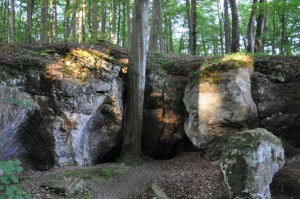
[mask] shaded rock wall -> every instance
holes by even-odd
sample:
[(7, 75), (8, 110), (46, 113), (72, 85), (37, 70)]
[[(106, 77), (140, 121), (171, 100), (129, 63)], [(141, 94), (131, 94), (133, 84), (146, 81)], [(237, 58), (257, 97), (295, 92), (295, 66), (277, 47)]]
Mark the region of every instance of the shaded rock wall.
[(183, 128), (183, 124), (187, 115), (185, 106), (183, 102), (184, 89), (187, 84), (188, 77), (179, 75), (169, 75), (163, 76), (152, 74), (147, 75), (144, 110), (144, 126), (142, 140), (142, 147), (145, 154), (157, 159), (168, 158), (186, 149), (192, 145), (186, 136)]
[(255, 71), (252, 77), (252, 92), (254, 101), (257, 105), (259, 116), (260, 125), (277, 135), (287, 140), (289, 144), (295, 147), (300, 147), (300, 58), (293, 58), (287, 59), (273, 58), (275, 59), (257, 61), (255, 67)]

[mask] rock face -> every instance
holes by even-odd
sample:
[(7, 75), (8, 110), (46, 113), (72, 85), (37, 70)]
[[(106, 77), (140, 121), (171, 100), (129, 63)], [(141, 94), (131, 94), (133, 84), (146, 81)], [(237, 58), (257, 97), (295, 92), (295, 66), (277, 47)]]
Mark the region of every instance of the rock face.
[(291, 62), (284, 62), (280, 59), (276, 59), (268, 61), (256, 61), (255, 71), (252, 77), (252, 89), (253, 97), (258, 109), (260, 121), (260, 126), (267, 129), (276, 135), (285, 138), (293, 147), (300, 147), (300, 135), (299, 131), (300, 127), (300, 59), (295, 59)]
[(191, 145), (185, 134), (183, 127), (186, 111), (183, 101), (184, 90), (187, 83), (187, 76), (179, 76), (171, 75), (163, 76), (152, 74), (147, 75), (144, 110), (144, 126), (142, 140), (142, 146), (144, 153), (151, 156), (156, 159), (168, 158), (183, 150), (190, 145)]
[(219, 154), (223, 147), (213, 145), (213, 142), (227, 139), (232, 133), (246, 129), (256, 127), (257, 123), (257, 108), (252, 98), (250, 76), (252, 69), (248, 68), (238, 68), (236, 69), (232, 69), (225, 72), (207, 77), (201, 77), (197, 83), (191, 84), (186, 87), (184, 96), (184, 100), (189, 116), (185, 123), (184, 128), (187, 135), (195, 146), (202, 148), (214, 147), (218, 150), (211, 149), (211, 154), (208, 156), (213, 156)]
[(5, 159), (18, 158), (27, 161), (30, 165), (34, 165), (40, 169), (47, 169), (55, 165), (87, 165), (95, 163), (101, 159), (120, 140), (121, 136), (120, 132), (122, 124), (123, 109), (122, 100), (122, 82), (118, 76), (120, 67), (106, 62), (87, 52), (79, 52), (75, 50), (70, 55), (49, 66), (45, 72), (36, 70), (27, 71), (26, 74), (21, 74), (16, 78), (1, 78), (0, 85), (0, 134), (3, 142), (0, 146), (0, 155), (1, 159)]
[(249, 199), (252, 198), (271, 199), (269, 186), (275, 173), (284, 165), (284, 151), (280, 139), (279, 139), (265, 129), (260, 128), (258, 129), (245, 131), (236, 133), (231, 136), (228, 144), (222, 154), (221, 163), (222, 172), (224, 177), (225, 186), (231, 198)]

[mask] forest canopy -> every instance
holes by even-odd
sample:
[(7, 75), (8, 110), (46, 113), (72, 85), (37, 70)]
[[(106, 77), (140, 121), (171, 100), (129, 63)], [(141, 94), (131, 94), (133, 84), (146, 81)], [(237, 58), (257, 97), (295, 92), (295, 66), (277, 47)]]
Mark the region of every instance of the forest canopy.
[[(152, 0), (149, 4), (149, 35), (148, 39), (150, 51), (165, 53), (202, 55), (222, 55), (229, 52), (244, 51), (268, 54), (300, 55), (300, 0), (186, 0)], [(59, 0), (0, 0), (0, 43), (93, 43), (99, 40), (103, 40), (129, 48), (132, 29), (132, 21), (134, 0)]]

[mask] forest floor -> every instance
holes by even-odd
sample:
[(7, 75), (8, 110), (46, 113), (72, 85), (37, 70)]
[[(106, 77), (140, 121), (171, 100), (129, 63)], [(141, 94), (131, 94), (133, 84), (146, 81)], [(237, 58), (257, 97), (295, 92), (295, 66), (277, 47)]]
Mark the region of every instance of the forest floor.
[[(56, 194), (48, 189), (42, 188), (41, 185), (46, 183), (55, 179), (63, 172), (75, 172), (81, 169), (100, 169), (104, 167), (116, 168), (120, 164), (114, 163), (109, 163), (101, 164), (90, 167), (61, 167), (48, 171), (29, 171), (25, 172), (21, 175), (23, 179), (27, 179), (23, 186), (27, 191), (37, 198), (55, 198), (59, 199), (64, 198), (82, 198), (105, 199), (135, 199), (140, 198), (144, 199), (151, 198), (159, 198), (164, 199), (164, 195), (171, 199), (225, 199), (225, 191), (221, 183), (222, 179), (219, 165), (203, 159), (202, 153), (196, 152), (191, 153), (184, 153), (170, 160), (152, 161), (146, 162), (139, 166), (127, 170), (120, 176), (107, 179), (103, 181), (98, 181), (91, 179), (84, 179), (86, 194), (74, 196), (61, 196)], [(299, 190), (300, 178), (300, 162), (296, 163), (288, 164), (275, 176), (274, 181), (271, 187), (273, 199), (293, 199), (300, 198)], [(156, 193), (156, 197), (154, 197), (153, 193)]]

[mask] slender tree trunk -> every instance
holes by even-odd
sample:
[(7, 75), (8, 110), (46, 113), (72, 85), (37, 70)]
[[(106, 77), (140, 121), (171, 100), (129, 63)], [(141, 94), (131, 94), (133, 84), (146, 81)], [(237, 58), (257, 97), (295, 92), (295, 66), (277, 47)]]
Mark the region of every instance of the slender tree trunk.
[(285, 50), (285, 48), (287, 44), (287, 38), (286, 23), (286, 14), (285, 12), (286, 8), (285, 10), (286, 4), (286, 0), (283, 0), (284, 6), (283, 13), (281, 15), (281, 37), (280, 50), (280, 54), (282, 54), (286, 53)]
[(254, 29), (254, 22), (256, 13), (257, 5), (257, 0), (253, 0), (251, 11), (248, 24), (247, 31), (247, 40), (248, 38), (247, 52), (254, 53), (254, 35), (253, 37)]
[(130, 49), (131, 41), (131, 18), (130, 13), (131, 15), (130, 6), (130, 0), (126, 0), (126, 5), (127, 21), (127, 38), (128, 46)]
[(117, 20), (117, 31), (116, 29), (117, 33), (117, 45), (120, 45), (121, 43), (121, 38), (120, 40), (121, 32), (121, 13), (120, 15), (121, 11), (121, 5), (122, 5), (120, 1), (118, 1), (118, 4), (117, 13), (116, 13), (118, 17)]
[(181, 52), (184, 47), (184, 35), (183, 32), (180, 38), (179, 49), (178, 48), (180, 54)]
[(72, 15), (71, 23), (70, 27), (71, 25), (72, 39), (74, 43), (77, 40), (76, 35), (76, 31), (77, 17), (76, 19), (77, 12), (78, 0), (73, 0)]
[(223, 20), (220, 12), (221, 8), (221, 6), (219, 2), (218, 5), (218, 12), (219, 26), (220, 34), (219, 32), (221, 50), (221, 54), (224, 55), (224, 48), (223, 33), (223, 27), (222, 29)]
[(127, 21), (128, 23), (127, 16), (128, 18), (127, 13), (128, 15), (127, 10), (127, 4), (126, 6), (127, 0), (123, 0), (122, 16), (123, 17), (122, 22), (122, 46), (125, 47), (126, 45), (130, 46), (128, 45), (130, 44), (126, 43), (129, 37), (127, 35), (128, 33), (126, 27)]
[(82, 2), (80, 14), (80, 24), (79, 31), (80, 29), (79, 43), (84, 43), (85, 41), (85, 32), (86, 26), (85, 28), (86, 20), (86, 0), (82, 0)]
[(230, 53), (231, 38), (230, 25), (229, 14), (228, 5), (228, 3), (229, 5), (228, 0), (224, 0), (224, 17), (225, 19), (224, 24), (225, 40), (225, 50), (226, 54)]
[(106, 0), (102, 0), (101, 5), (101, 39), (106, 39)]
[(34, 4), (34, 0), (27, 0), (27, 41), (28, 43), (32, 43), (33, 42), (32, 39), (32, 16)]
[(54, 43), (52, 42), (57, 42), (58, 33), (57, 30), (57, 22), (56, 17), (57, 15), (56, 4), (55, 0), (50, 0), (50, 26), (51, 26), (50, 30), (50, 34), (51, 42)]
[(193, 50), (193, 25), (192, 18), (191, 9), (191, 5), (190, 0), (186, 0), (187, 16), (188, 28), (189, 32), (188, 30), (189, 35), (188, 42), (189, 46), (188, 50), (189, 48), (189, 53), (192, 54)]
[(10, 42), (15, 43), (16, 40), (15, 35), (15, 7), (14, 0), (10, 0)]
[(169, 23), (169, 39), (170, 53), (174, 53), (173, 40), (173, 36), (172, 21), (171, 16), (168, 17)]
[(264, 53), (264, 49), (266, 42), (266, 35), (269, 29), (269, 18), (267, 12), (265, 12), (264, 28), (263, 34), (264, 36), (262, 42), (262, 50)]
[[(273, 28), (273, 37), (271, 41), (272, 49), (272, 55), (275, 55), (276, 53), (275, 40), (277, 33), (276, 35), (277, 30), (276, 21), (276, 11), (274, 8), (273, 14), (273, 18), (272, 22)], [(273, 0), (274, 5), (275, 4), (275, 0)]]
[(148, 20), (148, 0), (135, 0), (135, 5), (133, 27), (133, 32), (132, 37), (130, 61), (129, 60), (128, 78), (129, 82), (128, 83), (127, 107), (126, 118), (126, 128), (124, 137), (123, 148), (122, 150), (123, 154), (129, 154), (135, 156), (139, 156), (142, 154), (141, 149), (141, 140), (143, 120), (143, 114), (144, 94), (145, 86), (146, 64), (147, 42)]
[(262, 49), (263, 44), (262, 46), (264, 28), (265, 16), (264, 5), (266, 1), (264, 0), (260, 0), (259, 3), (259, 13), (257, 21), (256, 36), (254, 50), (256, 52), (260, 52), (264, 51)]
[(196, 5), (196, 0), (191, 0), (191, 22), (192, 30), (191, 28), (192, 32), (191, 31), (192, 38), (192, 42), (191, 51), (192, 55), (196, 55), (197, 49), (197, 37), (196, 24), (197, 26), (196, 22), (197, 16), (196, 11), (197, 3)]
[(160, 52), (163, 53), (166, 51), (164, 35), (163, 28), (162, 20), (163, 22), (162, 11), (162, 6), (161, 1), (163, 0), (158, 0), (158, 4), (157, 8), (158, 8), (157, 16), (158, 20), (157, 18), (158, 34), (158, 36), (160, 48)]
[(158, 3), (159, 0), (153, 0), (152, 5), (152, 10), (151, 25), (149, 39), (149, 51), (156, 52), (157, 52), (158, 49), (157, 44), (157, 39), (158, 41), (157, 34), (157, 21)]
[(64, 24), (65, 30), (64, 35), (64, 39), (67, 44), (70, 34), (70, 0), (66, 0), (65, 12), (64, 16), (65, 14)]
[(116, 25), (117, 17), (117, 0), (113, 0), (113, 6), (112, 21), (112, 43), (116, 44), (117, 42), (117, 35), (116, 31), (117, 27)]
[(93, 2), (92, 0), (91, 6), (92, 4), (91, 8), (90, 13), (91, 11), (91, 39), (94, 41), (98, 39), (98, 32), (99, 28), (98, 17), (98, 1), (94, 0)]
[(236, 0), (230, 0), (231, 13), (232, 17), (232, 39), (231, 52), (233, 52), (234, 53), (239, 51), (239, 45), (240, 47), (239, 39), (240, 35), (239, 30), (239, 24), (238, 13), (237, 9)]

